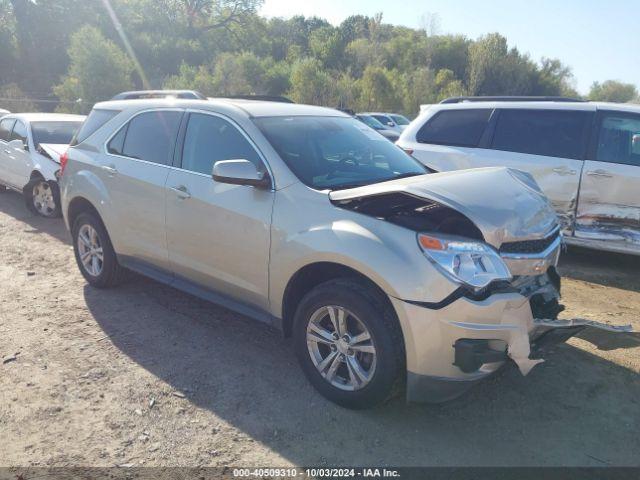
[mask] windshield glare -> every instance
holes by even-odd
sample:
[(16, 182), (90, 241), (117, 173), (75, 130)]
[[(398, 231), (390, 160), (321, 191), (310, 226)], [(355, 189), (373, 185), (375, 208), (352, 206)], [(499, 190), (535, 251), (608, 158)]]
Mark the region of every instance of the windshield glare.
[(43, 144), (69, 144), (75, 133), (83, 123), (81, 122), (68, 122), (35, 122), (31, 124), (34, 145)]
[(424, 166), (375, 131), (354, 118), (334, 117), (271, 117), (254, 119), (255, 123), (296, 176), (305, 184), (316, 189), (335, 189), (356, 187), (398, 178), (429, 173)]

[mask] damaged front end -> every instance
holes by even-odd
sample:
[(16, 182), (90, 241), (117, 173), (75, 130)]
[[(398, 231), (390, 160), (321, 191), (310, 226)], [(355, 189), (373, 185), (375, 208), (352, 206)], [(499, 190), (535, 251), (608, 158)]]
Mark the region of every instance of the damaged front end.
[(514, 361), (523, 375), (527, 375), (533, 367), (543, 361), (540, 357), (546, 346), (566, 340), (588, 326), (616, 332), (630, 331), (631, 327), (613, 327), (595, 322), (556, 319), (564, 307), (560, 304), (560, 278), (556, 270), (562, 243), (562, 237), (555, 213), (532, 179), (522, 173), (500, 168), (449, 172), (330, 193), (330, 200), (338, 206), (416, 231), (418, 247), (441, 274), (459, 287), (438, 302), (391, 298), (403, 330), (407, 355), (407, 395), (409, 400), (440, 402), (456, 397), (476, 382), (495, 371), (509, 359)]

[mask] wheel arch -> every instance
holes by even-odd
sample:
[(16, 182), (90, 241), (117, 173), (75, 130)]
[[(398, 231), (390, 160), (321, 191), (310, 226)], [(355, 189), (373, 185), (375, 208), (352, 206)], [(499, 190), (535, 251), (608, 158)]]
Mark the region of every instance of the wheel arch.
[(73, 228), (73, 225), (78, 216), (83, 213), (93, 213), (102, 223), (104, 226), (104, 221), (98, 209), (86, 198), (81, 196), (75, 196), (69, 203), (65, 215), (70, 229)]
[(286, 338), (291, 336), (295, 312), (302, 298), (315, 287), (323, 283), (334, 279), (343, 278), (353, 279), (375, 291), (385, 303), (395, 314), (395, 310), (388, 296), (380, 286), (366, 275), (346, 265), (328, 261), (318, 261), (303, 266), (293, 274), (285, 287), (282, 302), (282, 330)]

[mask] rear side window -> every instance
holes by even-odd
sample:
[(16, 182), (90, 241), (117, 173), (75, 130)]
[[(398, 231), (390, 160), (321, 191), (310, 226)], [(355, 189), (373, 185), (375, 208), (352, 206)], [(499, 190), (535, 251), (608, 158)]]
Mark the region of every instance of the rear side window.
[(228, 121), (216, 116), (195, 113), (190, 115), (183, 149), (182, 168), (191, 171), (210, 175), (215, 162), (222, 160), (244, 159), (253, 162), (259, 170), (265, 170), (256, 151), (239, 130)]
[(168, 166), (172, 161), (174, 145), (183, 112), (171, 111), (154, 111), (140, 114), (136, 116), (129, 122), (122, 150), (122, 155)]
[(9, 141), (16, 140), (21, 140), (24, 145), (28, 144), (27, 143), (27, 129), (24, 123), (18, 120), (15, 124), (12, 132), (9, 138)]
[(603, 116), (598, 138), (596, 160), (615, 163), (640, 166), (640, 116), (636, 115), (623, 115), (612, 113)]
[(7, 142), (9, 141), (9, 137), (14, 123), (16, 121), (13, 119), (5, 119), (1, 121), (0, 122), (0, 140)]
[(468, 147), (477, 147), (487, 124), (492, 111), (491, 109), (460, 109), (458, 110), (443, 110), (436, 114), (418, 131), (416, 138), (419, 143), (427, 143), (445, 145)]
[[(373, 117), (384, 125), (387, 126), (392, 126), (393, 124), (393, 122), (389, 117), (382, 115), (372, 115), (372, 117)], [(388, 125), (391, 123), (392, 125)]]
[(537, 155), (574, 159), (579, 159), (583, 158), (586, 146), (586, 136), (592, 114), (588, 112), (549, 110), (531, 110), (505, 109), (500, 111), (492, 143), (492, 149)]
[(71, 142), (71, 146), (81, 143), (111, 119), (121, 112), (117, 110), (93, 109), (87, 117), (79, 130)]

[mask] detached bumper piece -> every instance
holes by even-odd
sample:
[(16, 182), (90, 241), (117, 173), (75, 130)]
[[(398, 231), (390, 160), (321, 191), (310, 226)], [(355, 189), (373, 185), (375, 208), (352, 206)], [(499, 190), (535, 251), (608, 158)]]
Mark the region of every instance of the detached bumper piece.
[(502, 351), (491, 349), (489, 345), (489, 340), (477, 339), (459, 339), (453, 345), (455, 352), (455, 360), (453, 364), (461, 369), (465, 373), (470, 373), (478, 371), (484, 364), (500, 362), (506, 361), (508, 358), (506, 349)]

